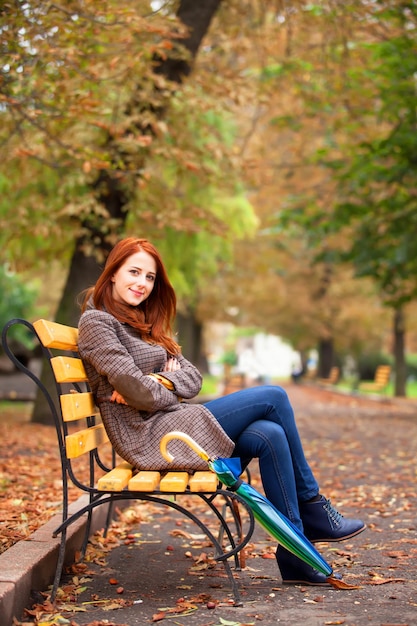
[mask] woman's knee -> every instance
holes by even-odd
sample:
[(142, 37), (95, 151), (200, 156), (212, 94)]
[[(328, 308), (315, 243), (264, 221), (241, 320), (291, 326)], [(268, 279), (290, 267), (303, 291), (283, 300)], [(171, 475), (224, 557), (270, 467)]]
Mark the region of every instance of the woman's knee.
[(283, 447), (287, 447), (287, 438), (284, 429), (278, 424), (268, 420), (258, 420), (245, 429), (237, 441), (237, 447), (246, 449), (253, 456), (259, 456), (264, 452), (270, 452), (279, 450)]
[(289, 399), (286, 391), (282, 387), (270, 385), (264, 388), (264, 400), (268, 401), (271, 405), (275, 406), (279, 406), (283, 404), (289, 404)]

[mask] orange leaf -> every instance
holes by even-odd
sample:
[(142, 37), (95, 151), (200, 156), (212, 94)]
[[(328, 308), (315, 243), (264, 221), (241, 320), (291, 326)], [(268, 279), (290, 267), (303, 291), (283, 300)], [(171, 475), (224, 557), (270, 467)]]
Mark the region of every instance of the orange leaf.
[(401, 578), (385, 578), (379, 577), (371, 580), (372, 581), (367, 582), (367, 584), (374, 585), (380, 585), (390, 583), (403, 582), (407, 579)]
[(190, 161), (186, 161), (188, 162), (185, 162), (185, 167), (190, 170), (193, 171), (199, 171), (200, 167), (196, 164)]
[(331, 576), (330, 575), (327, 579), (327, 580), (334, 588), (339, 589), (359, 589), (362, 587), (359, 585), (351, 585), (347, 583), (342, 580), (337, 579)]

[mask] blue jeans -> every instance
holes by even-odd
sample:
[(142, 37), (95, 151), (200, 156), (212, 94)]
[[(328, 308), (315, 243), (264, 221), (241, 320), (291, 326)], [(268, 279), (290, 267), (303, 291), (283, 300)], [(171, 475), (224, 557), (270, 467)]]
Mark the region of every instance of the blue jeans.
[(295, 421), (294, 413), (286, 393), (280, 386), (259, 386), (245, 389), (205, 403), (206, 407), (211, 411), (228, 435), (235, 443), (234, 456), (240, 457), (243, 467), (253, 458), (258, 458), (263, 488), (268, 499), (303, 532), (303, 527), (299, 512), (299, 502), (305, 502), (318, 494), (319, 488), (305, 456)]

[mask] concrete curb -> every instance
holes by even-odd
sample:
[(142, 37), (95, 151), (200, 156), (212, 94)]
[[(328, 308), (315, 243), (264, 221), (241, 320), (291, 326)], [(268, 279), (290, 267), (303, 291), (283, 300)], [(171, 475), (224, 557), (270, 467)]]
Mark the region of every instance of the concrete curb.
[[(20, 541), (0, 555), (0, 626), (12, 626), (14, 617), (20, 619), (29, 602), (31, 590), (45, 590), (53, 580), (57, 561), (60, 539), (52, 537), (53, 532), (60, 524), (62, 520), (61, 514), (57, 514), (47, 523), (31, 535), (25, 540)], [(67, 563), (73, 561), (75, 554), (81, 547), (86, 525), (85, 515), (67, 529), (66, 555), (65, 559)], [(105, 526), (108, 504), (96, 508), (93, 515), (91, 533)], [(84, 495), (69, 506), (71, 513), (76, 512), (88, 503), (88, 496)]]

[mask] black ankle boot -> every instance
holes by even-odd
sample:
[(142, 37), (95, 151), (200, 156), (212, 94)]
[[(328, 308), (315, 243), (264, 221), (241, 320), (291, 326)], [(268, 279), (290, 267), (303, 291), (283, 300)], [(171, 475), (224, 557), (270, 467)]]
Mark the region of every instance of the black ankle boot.
[(329, 500), (321, 496), (319, 500), (306, 503), (300, 503), (300, 514), (304, 529), (305, 536), (313, 543), (321, 541), (332, 542), (340, 541), (351, 538), (365, 530), (366, 526), (362, 521), (357, 519), (349, 520), (344, 518), (331, 504)]
[[(297, 584), (321, 586), (330, 586), (326, 576), (313, 568), (281, 546), (279, 545), (276, 553), (276, 557), (283, 584)], [(342, 577), (337, 574), (332, 574), (333, 577), (340, 579)]]

